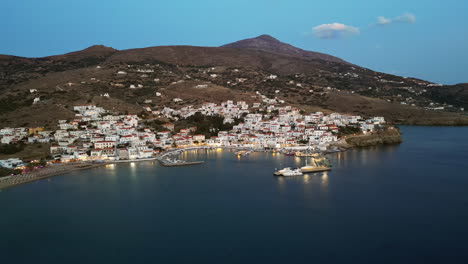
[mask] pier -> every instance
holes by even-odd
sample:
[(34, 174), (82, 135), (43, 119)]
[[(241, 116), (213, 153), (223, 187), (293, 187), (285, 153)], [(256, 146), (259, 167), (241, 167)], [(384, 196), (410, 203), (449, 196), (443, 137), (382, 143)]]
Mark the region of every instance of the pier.
[(171, 159), (158, 159), (158, 160), (162, 166), (169, 167), (176, 167), (183, 166), (196, 165), (204, 163), (204, 161), (191, 161), (193, 162)]

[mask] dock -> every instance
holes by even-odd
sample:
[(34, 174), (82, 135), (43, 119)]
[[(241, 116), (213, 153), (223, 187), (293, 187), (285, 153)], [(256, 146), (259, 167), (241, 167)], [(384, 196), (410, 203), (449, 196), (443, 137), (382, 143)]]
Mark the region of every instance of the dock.
[(162, 166), (169, 167), (187, 166), (192, 165), (196, 165), (204, 163), (204, 161), (188, 161), (174, 160), (162, 159), (158, 159), (158, 160)]

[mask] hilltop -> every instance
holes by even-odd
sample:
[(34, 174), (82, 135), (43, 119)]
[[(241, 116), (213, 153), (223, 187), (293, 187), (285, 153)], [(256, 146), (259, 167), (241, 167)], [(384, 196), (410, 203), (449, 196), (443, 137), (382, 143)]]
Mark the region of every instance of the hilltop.
[(303, 50), (295, 47), (289, 44), (284, 43), (271, 36), (267, 35), (260, 35), (260, 36), (253, 38), (242, 40), (232, 43), (221, 46), (222, 47), (232, 48), (239, 49), (250, 49), (271, 52), (279, 54), (283, 54), (298, 57), (302, 59), (316, 59), (326, 61), (334, 62), (338, 63), (349, 64), (349, 63), (339, 58), (326, 54), (322, 53)]

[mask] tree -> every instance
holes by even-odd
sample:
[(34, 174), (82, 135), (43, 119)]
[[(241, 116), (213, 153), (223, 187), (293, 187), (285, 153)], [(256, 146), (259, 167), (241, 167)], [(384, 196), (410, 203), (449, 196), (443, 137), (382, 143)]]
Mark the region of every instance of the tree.
[(14, 154), (19, 152), (23, 150), (24, 148), (24, 144), (20, 143), (22, 144), (0, 144), (0, 154)]
[(339, 134), (342, 135), (346, 135), (353, 134), (361, 132), (361, 129), (359, 127), (355, 126), (352, 126), (349, 125), (345, 126), (339, 127)]

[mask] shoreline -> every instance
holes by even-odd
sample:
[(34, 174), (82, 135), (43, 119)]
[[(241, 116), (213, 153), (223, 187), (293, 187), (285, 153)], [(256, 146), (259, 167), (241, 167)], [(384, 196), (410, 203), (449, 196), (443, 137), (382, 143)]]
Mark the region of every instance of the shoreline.
[(39, 169), (29, 173), (11, 176), (4, 177), (7, 179), (0, 179), (0, 191), (25, 184), (46, 179), (75, 171), (91, 169), (100, 167), (112, 164), (127, 163), (149, 161), (153, 161), (158, 160), (167, 155), (171, 155), (175, 153), (193, 150), (206, 150), (219, 148), (226, 149), (248, 149), (245, 147), (187, 147), (189, 148), (177, 149), (173, 149), (166, 152), (156, 157), (143, 159), (127, 160), (107, 161), (88, 163), (80, 163), (58, 164), (50, 165), (42, 169)]
[[(51, 165), (33, 172), (19, 175), (12, 176), (6, 179), (0, 179), (0, 191), (9, 188), (53, 177), (75, 171), (90, 169), (112, 164), (127, 163), (159, 160), (169, 155), (176, 155), (186, 151), (197, 150), (211, 150), (220, 148), (224, 150), (247, 150), (264, 152), (268, 152), (272, 150), (261, 150), (250, 147), (230, 146), (199, 146), (195, 147), (191, 147), (176, 149), (171, 149), (161, 153), (156, 157), (142, 159), (128, 160), (105, 161), (88, 163), (79, 163), (65, 164)], [(338, 147), (339, 151), (340, 152), (348, 150), (346, 149), (364, 147), (357, 145), (349, 144), (346, 139), (342, 139), (334, 144), (330, 144), (330, 146)], [(373, 145), (383, 145), (386, 143), (380, 142), (373, 142)], [(327, 151), (322, 153), (327, 154)]]
[(110, 163), (97, 163), (87, 164), (79, 163), (77, 164), (63, 164), (47, 167), (33, 172), (35, 173), (29, 173), (18, 175), (12, 176), (5, 180), (0, 180), (0, 191), (6, 189), (17, 186), (41, 180), (64, 174), (75, 171), (84, 170), (100, 167)]
[(91, 169), (100, 167), (112, 164), (125, 163), (137, 162), (150, 161), (158, 160), (158, 156), (153, 158), (151, 158), (132, 160), (110, 161), (97, 162), (91, 163), (78, 163), (66, 164), (50, 165), (42, 169), (37, 170), (30, 173), (23, 174), (12, 176), (6, 179), (0, 179), (0, 191), (9, 188), (45, 179), (75, 171)]

